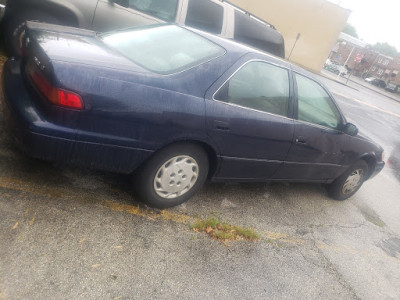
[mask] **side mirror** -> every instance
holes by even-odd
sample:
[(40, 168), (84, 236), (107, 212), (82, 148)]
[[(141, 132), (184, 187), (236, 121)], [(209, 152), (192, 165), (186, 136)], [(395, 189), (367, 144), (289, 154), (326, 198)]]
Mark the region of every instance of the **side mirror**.
[(343, 132), (351, 136), (356, 136), (358, 133), (358, 129), (355, 125), (351, 123), (348, 123), (344, 125)]
[(110, 0), (110, 2), (114, 3), (127, 8), (129, 7), (129, 0)]

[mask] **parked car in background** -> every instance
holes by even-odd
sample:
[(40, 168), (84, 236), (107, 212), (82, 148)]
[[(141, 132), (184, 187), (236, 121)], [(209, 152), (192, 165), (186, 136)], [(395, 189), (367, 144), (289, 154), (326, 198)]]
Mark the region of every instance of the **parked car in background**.
[(283, 58), (285, 57), (284, 40), (281, 34), (276, 30), (274, 26), (235, 6), (226, 1), (216, 0), (133, 0), (127, 1), (123, 0), (117, 0), (126, 7), (136, 9), (164, 20), (168, 22), (174, 22), (183, 26), (188, 26), (229, 38), (241, 43), (257, 48)]
[(341, 74), (339, 75), (344, 76), (348, 75), (348, 71), (346, 67), (344, 66), (342, 66), (334, 62), (333, 62), (329, 59), (325, 62), (324, 66), (324, 70), (325, 69), (336, 74)]
[(202, 185), (207, 178), (218, 181), (301, 181), (327, 184), (329, 195), (338, 200), (343, 200), (353, 195), (367, 179), (378, 173), (384, 166), (382, 148), (358, 133), (357, 126), (348, 123), (327, 89), (307, 71), (278, 58), (208, 33), (166, 24), (112, 32), (99, 35), (92, 31), (40, 23), (28, 22), (23, 44), (24, 59), (9, 58), (3, 69), (4, 112), (6, 124), (26, 153), (34, 157), (60, 163), (68, 163), (127, 174), (134, 174), (133, 185), (137, 188), (139, 196), (152, 206), (164, 208), (179, 204), (189, 199)]
[(283, 36), (271, 25), (224, 1), (212, 0), (83, 0), (8, 0), (2, 25), (2, 31), (9, 54), (20, 55), (20, 48), (21, 36), (24, 31), (23, 23), (27, 20), (33, 20), (82, 28), (102, 32), (129, 27), (146, 25), (163, 22), (174, 22), (180, 25), (197, 28), (227, 38), (233, 39), (239, 42), (273, 54), (283, 58), (285, 54)]
[(385, 88), (386, 86), (386, 84), (384, 80), (373, 77), (368, 77), (364, 80), (367, 82), (371, 84), (381, 88)]
[(397, 93), (398, 91), (398, 85), (397, 85), (394, 83), (388, 83), (386, 87), (385, 86), (385, 90), (389, 91), (393, 93)]

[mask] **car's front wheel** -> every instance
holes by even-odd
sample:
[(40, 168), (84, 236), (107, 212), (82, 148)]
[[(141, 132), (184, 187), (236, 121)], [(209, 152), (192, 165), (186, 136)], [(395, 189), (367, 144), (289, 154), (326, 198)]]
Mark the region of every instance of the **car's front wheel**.
[(366, 162), (362, 160), (360, 160), (348, 169), (344, 174), (339, 177), (332, 183), (327, 186), (327, 190), (329, 195), (336, 200), (343, 200), (347, 199), (356, 193), (366, 179), (368, 174), (368, 166)]
[(137, 173), (134, 177), (134, 184), (140, 198), (147, 204), (152, 207), (163, 209), (178, 205), (188, 200), (203, 184), (207, 178), (209, 167), (209, 162), (207, 154), (202, 148), (194, 144), (189, 144), (183, 143), (170, 146), (156, 153)]

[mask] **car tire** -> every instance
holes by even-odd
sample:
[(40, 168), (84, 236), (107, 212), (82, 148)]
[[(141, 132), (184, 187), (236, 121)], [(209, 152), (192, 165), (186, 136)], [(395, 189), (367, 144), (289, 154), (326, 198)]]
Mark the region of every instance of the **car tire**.
[(329, 196), (336, 200), (346, 200), (357, 192), (367, 177), (368, 173), (368, 166), (366, 162), (362, 160), (360, 160), (350, 167), (346, 172), (331, 183), (331, 184), (327, 185), (327, 189)]
[(209, 166), (209, 162), (207, 154), (202, 148), (194, 144), (179, 143), (165, 148), (156, 153), (133, 177), (135, 189), (140, 199), (148, 205), (155, 208), (164, 209), (178, 205), (188, 200), (204, 183), (208, 175)]
[(30, 11), (26, 12), (22, 12), (17, 15), (11, 16), (8, 20), (4, 25), (3, 30), (4, 30), (3, 34), (5, 43), (6, 51), (9, 56), (17, 57), (21, 56), (21, 38), (24, 32), (24, 25), (26, 21), (31, 20), (51, 23), (54, 24), (58, 24), (59, 22), (55, 17), (46, 13), (37, 11)]

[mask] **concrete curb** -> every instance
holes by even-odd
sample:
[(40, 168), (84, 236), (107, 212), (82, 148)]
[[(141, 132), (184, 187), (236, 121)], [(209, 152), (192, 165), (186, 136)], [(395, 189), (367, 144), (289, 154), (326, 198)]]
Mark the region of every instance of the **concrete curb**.
[(365, 85), (359, 82), (355, 81), (351, 79), (348, 80), (363, 87), (380, 94), (381, 95), (382, 95), (398, 102), (400, 102), (400, 98), (395, 96), (396, 95), (390, 95), (390, 94), (383, 91), (378, 90), (380, 89), (375, 89), (374, 87), (367, 85)]
[[(398, 102), (400, 102), (400, 97), (396, 97), (395, 95), (391, 95), (372, 86), (365, 84), (361, 84), (363, 83), (354, 80), (350, 78), (348, 81), (363, 87), (379, 94), (386, 97)], [(322, 71), (317, 75), (319, 75), (325, 78), (340, 84), (358, 91), (358, 89), (347, 84), (346, 83), (336, 79), (337, 78), (333, 78), (333, 76), (329, 76), (328, 74), (324, 74)]]

